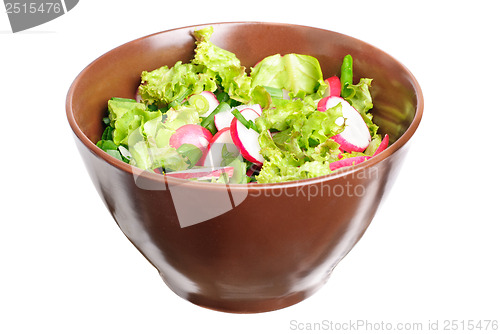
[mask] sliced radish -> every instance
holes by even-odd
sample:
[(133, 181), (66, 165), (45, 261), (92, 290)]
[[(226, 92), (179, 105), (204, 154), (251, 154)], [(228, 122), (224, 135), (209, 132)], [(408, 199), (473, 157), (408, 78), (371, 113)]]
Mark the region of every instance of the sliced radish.
[(340, 104), (341, 104), (342, 108), (343, 119), (337, 119), (336, 124), (340, 126), (340, 125), (344, 124), (345, 126), (344, 130), (339, 134), (332, 137), (336, 142), (340, 144), (340, 149), (349, 152), (355, 151), (360, 152), (364, 151), (368, 146), (371, 140), (371, 136), (368, 128), (362, 117), (357, 110), (350, 105), (347, 101), (340, 97), (336, 96), (329, 96), (321, 99), (318, 103), (318, 111), (325, 111)]
[(254, 104), (250, 105), (242, 105), (235, 108), (238, 109), (240, 111), (246, 108), (249, 108), (253, 110), (260, 116), (262, 115), (262, 106), (261, 108), (260, 104)]
[(210, 131), (200, 125), (194, 124), (188, 124), (178, 128), (174, 134), (170, 138), (169, 145), (177, 149), (184, 144), (191, 144), (197, 147), (204, 153), (205, 153), (209, 144), (212, 139), (212, 135)]
[[(244, 158), (251, 162), (255, 164), (262, 165), (264, 161), (263, 157), (260, 153), (261, 148), (258, 140), (259, 136), (258, 132), (250, 128), (251, 129), (246, 128), (237, 118), (234, 118), (231, 123), (230, 130), (231, 136), (235, 145), (239, 148), (241, 153)], [(259, 117), (258, 113), (254, 110), (250, 108), (246, 108), (240, 111), (244, 118), (249, 121), (253, 121)]]
[[(232, 121), (234, 117), (232, 113), (232, 109), (217, 113), (214, 117), (214, 122), (216, 127), (219, 131), (224, 128), (229, 127), (230, 127)], [(249, 108), (255, 111), (259, 116), (262, 115), (262, 107), (258, 104), (254, 104), (250, 105), (241, 105), (234, 108), (240, 111), (244, 109)]]
[(199, 94), (207, 99), (209, 105), (209, 109), (204, 113), (201, 115), (199, 116), (203, 117), (206, 117), (210, 115), (213, 111), (219, 104), (219, 102), (217, 99), (217, 98), (213, 92), (209, 91), (204, 91), (200, 93)]
[(239, 154), (239, 149), (233, 142), (230, 131), (229, 126), (217, 132), (213, 137), (205, 153), (200, 160), (200, 165), (216, 167), (220, 167), (223, 159), (222, 156), (222, 151), (225, 144), (227, 149), (231, 153), (235, 154)]
[(358, 157), (353, 157), (347, 158), (330, 163), (330, 168), (332, 171), (341, 168), (345, 167), (349, 167), (360, 163), (365, 161), (371, 158), (370, 156), (356, 156)]
[(385, 150), (388, 146), (389, 142), (389, 137), (386, 133), (380, 144), (376, 150), (373, 155), (374, 156), (380, 153)]
[(332, 76), (332, 77), (325, 79), (325, 83), (329, 86), (328, 87), (325, 92), (324, 96), (326, 97), (331, 96), (335, 96), (339, 97), (341, 92), (341, 83), (340, 78), (336, 76)]
[(389, 140), (389, 136), (386, 134), (382, 140), (381, 143), (377, 149), (372, 156), (363, 156), (353, 157), (342, 159), (342, 153), (337, 156), (342, 160), (335, 161), (330, 164), (330, 168), (332, 171), (339, 168), (351, 166), (361, 163), (380, 153), (388, 147)]
[(220, 131), (225, 128), (230, 127), (230, 125), (234, 117), (234, 116), (231, 112), (232, 108), (228, 110), (222, 111), (214, 115), (214, 122), (216, 127), (218, 131)]
[(223, 167), (221, 168), (214, 169), (210, 168), (204, 168), (190, 169), (182, 171), (172, 172), (166, 173), (163, 175), (183, 179), (188, 179), (195, 178), (199, 180), (203, 180), (221, 177), (224, 172), (228, 178), (233, 176), (234, 167)]

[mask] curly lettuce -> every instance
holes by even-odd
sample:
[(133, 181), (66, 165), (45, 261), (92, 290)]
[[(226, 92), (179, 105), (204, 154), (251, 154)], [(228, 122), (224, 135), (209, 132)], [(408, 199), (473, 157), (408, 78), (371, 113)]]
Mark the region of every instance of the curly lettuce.
[(329, 163), (338, 160), (340, 152), (339, 144), (330, 138), (344, 129), (336, 123), (337, 118), (342, 116), (340, 105), (322, 112), (318, 111), (314, 102), (310, 97), (303, 100), (298, 99), (264, 111), (261, 117), (256, 120), (256, 125), (260, 132), (259, 141), (261, 152), (265, 160), (260, 172), (255, 179), (260, 183), (271, 183), (289, 181), (326, 175), (331, 173)]

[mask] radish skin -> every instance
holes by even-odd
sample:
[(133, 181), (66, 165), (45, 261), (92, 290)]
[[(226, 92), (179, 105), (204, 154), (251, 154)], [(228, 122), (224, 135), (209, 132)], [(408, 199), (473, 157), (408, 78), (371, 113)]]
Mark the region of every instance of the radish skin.
[[(329, 96), (321, 99), (318, 103), (317, 111), (325, 111), (338, 105), (341, 104), (342, 108), (343, 120), (345, 127), (341, 133), (332, 137), (336, 142), (340, 144), (340, 149), (349, 152), (363, 152), (368, 146), (371, 140), (371, 136), (368, 127), (359, 112), (354, 108), (343, 98), (336, 96)], [(336, 122), (339, 126), (343, 124)]]
[(332, 76), (332, 77), (325, 79), (325, 83), (329, 86), (325, 92), (325, 97), (331, 96), (335, 96), (340, 97), (341, 89), (341, 83), (340, 78), (336, 76)]
[[(260, 153), (260, 145), (258, 140), (259, 136), (258, 132), (252, 129), (247, 129), (236, 117), (232, 121), (230, 129), (231, 136), (235, 144), (240, 150), (241, 155), (247, 160), (260, 166), (264, 163), (264, 159)], [(244, 118), (250, 121), (253, 121), (260, 116), (254, 110), (250, 108), (246, 108), (240, 111)]]
[(182, 171), (166, 173), (163, 175), (182, 179), (187, 179), (196, 178), (199, 180), (211, 179), (220, 177), (224, 172), (229, 177), (233, 177), (234, 168), (229, 166), (215, 169), (210, 168), (192, 169)]
[[(221, 112), (217, 113), (214, 117), (214, 122), (217, 129), (219, 131), (224, 128), (229, 127), (230, 127), (231, 123), (234, 118), (234, 116), (232, 113), (233, 108), (232, 110), (228, 110)], [(262, 107), (258, 104), (254, 104), (250, 105), (241, 105), (234, 108), (240, 111), (244, 109), (249, 108), (253, 110), (260, 116), (262, 115)]]
[(388, 146), (389, 142), (389, 137), (386, 133), (385, 135), (381, 142), (379, 146), (376, 150), (373, 155), (374, 156), (380, 153), (385, 150)]
[(330, 168), (332, 171), (341, 168), (345, 167), (349, 167), (363, 162), (371, 158), (370, 156), (360, 156), (356, 157), (353, 157), (347, 158), (330, 163)]
[(188, 124), (178, 128), (174, 134), (170, 138), (169, 145), (177, 149), (184, 144), (191, 144), (199, 148), (203, 153), (206, 151), (210, 141), (212, 140), (212, 135), (210, 131), (200, 125), (194, 124)]
[(205, 153), (200, 160), (200, 165), (205, 166), (217, 167), (221, 167), (222, 159), (222, 150), (225, 144), (227, 150), (231, 153), (235, 154), (239, 154), (239, 149), (233, 142), (230, 132), (230, 128), (227, 127), (217, 132), (213, 137)]
[(201, 115), (199, 116), (203, 117), (206, 117), (212, 113), (215, 108), (219, 105), (219, 100), (218, 102), (217, 98), (213, 92), (208, 91), (204, 91), (198, 94), (206, 98), (209, 104), (209, 108), (208, 111)]

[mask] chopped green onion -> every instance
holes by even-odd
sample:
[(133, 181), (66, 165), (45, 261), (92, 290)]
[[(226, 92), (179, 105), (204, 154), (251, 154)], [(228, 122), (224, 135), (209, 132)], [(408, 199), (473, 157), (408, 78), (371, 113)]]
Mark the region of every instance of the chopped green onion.
[(208, 100), (202, 95), (196, 94), (191, 96), (188, 100), (189, 104), (193, 106), (197, 109), (200, 114), (202, 114), (208, 111), (209, 107), (209, 103)]
[(192, 90), (190, 89), (184, 88), (184, 89), (175, 100), (171, 101), (168, 105), (168, 108), (174, 107), (174, 108), (182, 104), (185, 99), (192, 93)]
[(258, 130), (254, 122), (250, 120), (246, 120), (242, 114), (236, 109), (231, 112), (247, 129), (252, 129), (258, 132)]
[(347, 86), (352, 84), (353, 82), (353, 60), (352, 56), (348, 54), (344, 57), (343, 62), (341, 66), (341, 78), (340, 76), (341, 84), (341, 97), (345, 97), (347, 94), (346, 90)]
[(206, 128), (214, 134), (218, 131), (215, 127), (214, 120), (214, 116), (218, 113), (224, 111), (229, 110), (232, 108), (225, 102), (221, 102), (214, 110), (210, 115), (203, 119), (203, 120), (200, 125)]

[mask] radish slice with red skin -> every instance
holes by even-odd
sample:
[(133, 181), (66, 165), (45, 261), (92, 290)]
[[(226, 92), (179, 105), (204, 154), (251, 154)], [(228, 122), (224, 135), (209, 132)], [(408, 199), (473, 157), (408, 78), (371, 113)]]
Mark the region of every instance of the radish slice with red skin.
[(370, 156), (356, 156), (358, 157), (353, 157), (347, 158), (330, 163), (330, 168), (332, 171), (341, 168), (346, 167), (350, 167), (357, 164), (361, 163), (371, 158)]
[[(232, 113), (233, 108), (232, 110), (228, 110), (221, 112), (217, 113), (214, 117), (214, 122), (216, 127), (218, 131), (226, 127), (230, 127), (232, 121), (234, 117)], [(240, 111), (244, 109), (249, 108), (255, 111), (259, 116), (262, 115), (262, 107), (258, 104), (254, 104), (250, 105), (241, 105), (234, 108)]]
[[(253, 163), (259, 165), (263, 165), (264, 159), (260, 153), (261, 148), (258, 140), (259, 136), (258, 132), (250, 128), (251, 129), (246, 128), (237, 118), (234, 118), (231, 124), (230, 130), (232, 139), (235, 144), (240, 150), (242, 156), (247, 160)], [(240, 111), (244, 118), (249, 121), (253, 121), (260, 116), (254, 110), (250, 108), (246, 108)]]
[(384, 137), (381, 142), (381, 143), (377, 149), (372, 156), (363, 156), (353, 157), (342, 159), (342, 155), (341, 153), (338, 157), (342, 160), (335, 161), (330, 164), (330, 168), (333, 172), (333, 170), (358, 164), (367, 160), (375, 156), (383, 151), (388, 147), (389, 141), (389, 137), (386, 133)]
[(172, 172), (166, 173), (163, 175), (182, 179), (188, 179), (195, 178), (199, 180), (203, 180), (221, 177), (224, 172), (228, 178), (233, 176), (234, 168), (229, 166), (225, 167), (215, 169), (209, 168), (190, 169), (182, 171)]
[(202, 91), (202, 92), (198, 94), (206, 98), (209, 104), (209, 109), (203, 114), (199, 116), (202, 117), (208, 117), (219, 104), (219, 100), (218, 102), (217, 98), (213, 92), (209, 91)]
[(231, 113), (232, 109), (230, 109), (218, 113), (214, 115), (214, 123), (218, 131), (220, 131), (225, 128), (230, 127), (232, 121), (234, 117), (235, 116)]
[(345, 126), (344, 130), (339, 134), (332, 137), (336, 142), (340, 144), (340, 149), (349, 152), (355, 151), (358, 152), (363, 152), (368, 146), (371, 140), (371, 136), (368, 128), (360, 113), (345, 100), (343, 98), (335, 96), (329, 96), (321, 99), (318, 103), (318, 111), (325, 111), (338, 105), (341, 104), (342, 108), (343, 119), (337, 119), (336, 123), (340, 126), (344, 122)]
[(381, 142), (379, 146), (376, 150), (373, 155), (374, 156), (380, 153), (385, 150), (388, 146), (389, 142), (389, 137), (386, 133), (385, 135)]
[(262, 114), (262, 106), (261, 108), (260, 104), (254, 104), (250, 105), (244, 105), (236, 107), (236, 109), (240, 110), (240, 111), (246, 108), (248, 108), (253, 109), (260, 117)]
[(216, 167), (220, 167), (222, 162), (222, 150), (225, 144), (228, 152), (235, 154), (239, 154), (239, 149), (233, 142), (230, 131), (229, 127), (219, 130), (213, 137), (212, 140), (209, 144), (207, 149), (205, 153), (200, 160), (200, 165)]
[(169, 145), (177, 149), (184, 144), (191, 144), (198, 147), (204, 154), (213, 136), (210, 131), (200, 125), (194, 124), (188, 124), (182, 126), (178, 128), (174, 134), (170, 137)]
[(331, 96), (335, 96), (340, 97), (341, 89), (341, 83), (340, 78), (336, 76), (332, 76), (332, 77), (325, 79), (325, 83), (329, 86), (328, 87), (325, 91), (325, 97)]

